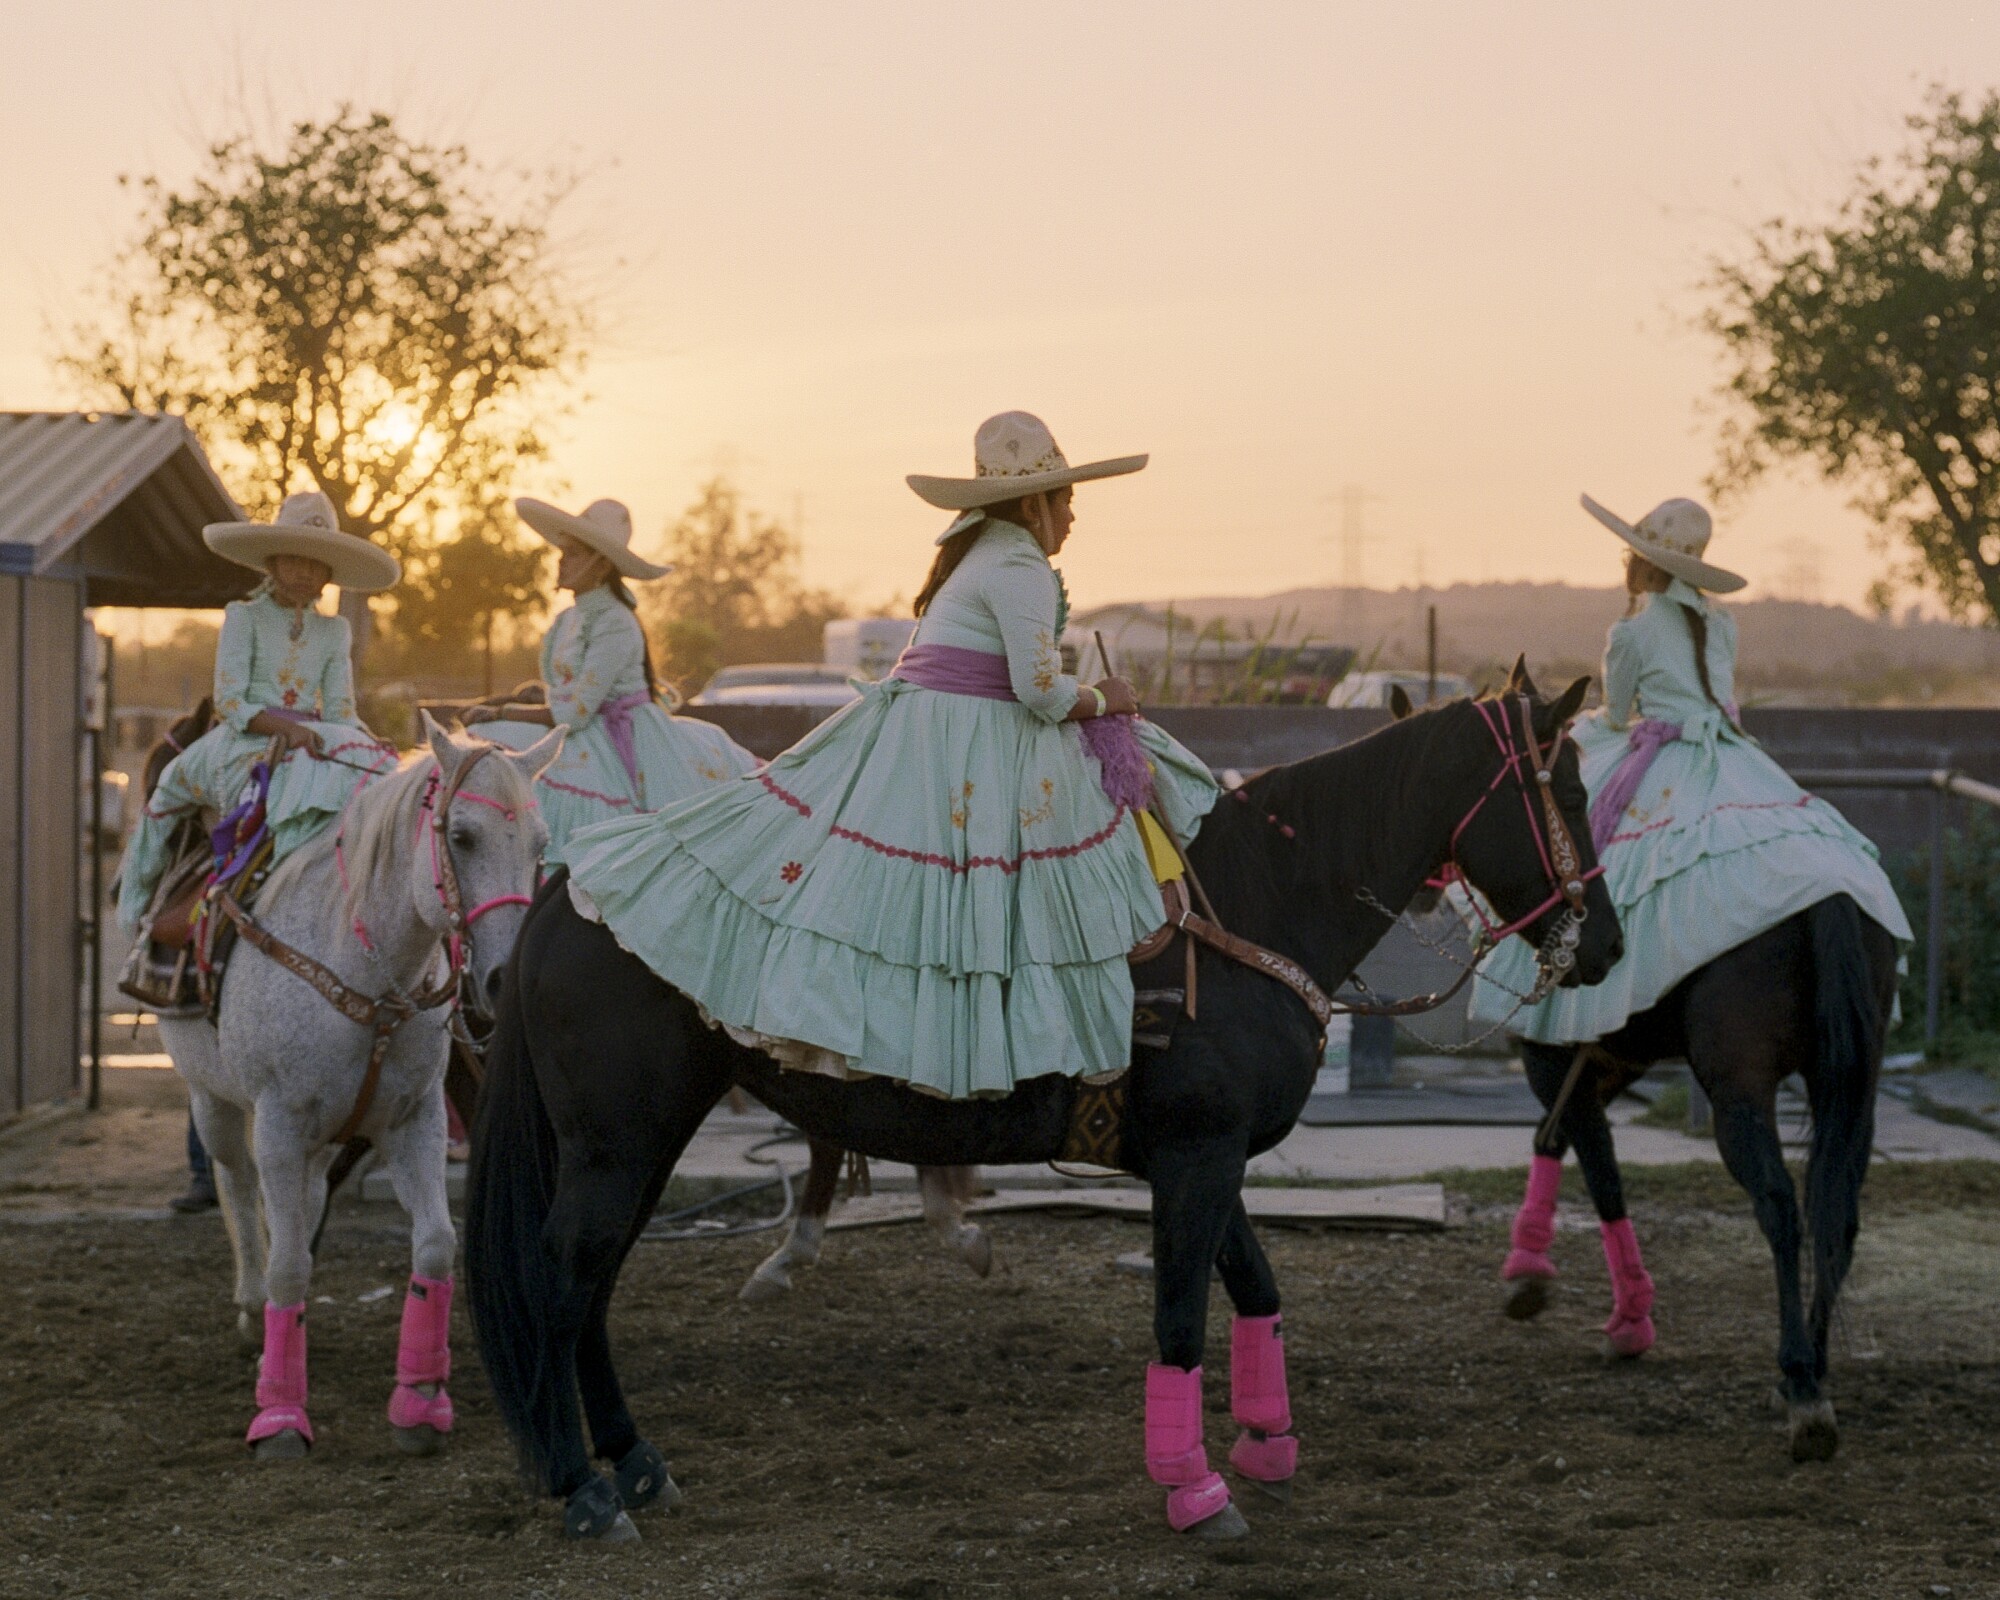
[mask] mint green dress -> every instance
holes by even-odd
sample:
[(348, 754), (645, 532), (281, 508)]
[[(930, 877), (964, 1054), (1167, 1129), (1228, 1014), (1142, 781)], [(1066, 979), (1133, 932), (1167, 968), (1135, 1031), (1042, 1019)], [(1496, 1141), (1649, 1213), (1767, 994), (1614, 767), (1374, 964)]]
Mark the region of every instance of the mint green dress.
[[(698, 719), (675, 717), (651, 698), (627, 707), (636, 776), (628, 771), (603, 712), (606, 705), (646, 695), (643, 634), (638, 620), (607, 586), (587, 591), (553, 620), (543, 642), (540, 664), (553, 721), (567, 731), (561, 755), (537, 783), (538, 798), (551, 840), (544, 859), (551, 866), (567, 862), (570, 837), (579, 828), (614, 818), (656, 811), (753, 770), (759, 763), (717, 726)], [(549, 729), (537, 724), (498, 720), (473, 726), (472, 734), (518, 751), (547, 736)]]
[[(1847, 892), (1866, 914), (1899, 940), (1911, 940), (1911, 929), (1872, 844), (1827, 803), (1805, 792), (1702, 691), (1686, 610), (1697, 611), (1707, 622), (1707, 666), (1716, 701), (1733, 707), (1737, 632), (1733, 616), (1678, 579), (1610, 630), (1604, 668), (1605, 702), (1600, 712), (1578, 719), (1575, 731), (1584, 782), (1594, 799), (1627, 753), (1629, 730), (1642, 718), (1677, 724), (1681, 738), (1662, 745), (1601, 854), (1607, 890), (1621, 920), (1626, 953), (1601, 984), (1562, 990), (1514, 1015), (1507, 1026), (1524, 1037), (1547, 1043), (1591, 1041), (1614, 1032), (1703, 965), (1831, 894)], [(1470, 1007), (1474, 1021), (1492, 1023), (1505, 1019), (1536, 980), (1533, 950), (1520, 938), (1508, 938), (1483, 961)]]
[(272, 774), (265, 815), (274, 835), (274, 860), (279, 860), (318, 833), (364, 782), (396, 765), (396, 753), (373, 737), (358, 717), (353, 681), (350, 626), (344, 617), (283, 606), (267, 591), (227, 605), (216, 651), (213, 699), (218, 721), (167, 766), (139, 821), (121, 866), (118, 917), (128, 932), (135, 930), (167, 865), (165, 852), (177, 823), (191, 812), (227, 813), (242, 798), (256, 764), (271, 746), (271, 736), (249, 732), (249, 722), (265, 708), (295, 715), (320, 734), (324, 753), (317, 758), (297, 749), (287, 750)]
[[(1004, 656), (1014, 700), (948, 693), (893, 678), (875, 685), (760, 772), (657, 815), (605, 823), (572, 836), (572, 897), (657, 974), (695, 999), (710, 1020), (796, 1069), (890, 1077), (947, 1098), (1008, 1093), (1021, 1080), (1057, 1073), (1098, 1080), (1127, 1068), (1133, 1009), (1127, 950), (1162, 923), (1162, 903), (1134, 818), (1104, 796), (1096, 763), (1065, 716), (1079, 693), (1057, 650), (1068, 607), (1059, 577), (1026, 529), (992, 521), (921, 619), (914, 641)], [(1207, 769), (1161, 730), (1139, 723), (1162, 814), (1184, 840), (1193, 835), (1218, 795)]]

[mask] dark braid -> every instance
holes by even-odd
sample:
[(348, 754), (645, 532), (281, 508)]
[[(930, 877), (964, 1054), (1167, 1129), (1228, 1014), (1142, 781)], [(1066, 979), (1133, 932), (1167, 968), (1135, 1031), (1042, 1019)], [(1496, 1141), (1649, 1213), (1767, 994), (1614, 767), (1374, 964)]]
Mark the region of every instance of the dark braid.
[(946, 539), (939, 548), (929, 573), (913, 605), (912, 615), (922, 618), (939, 591), (984, 531), (990, 519), (1026, 526), (1025, 500), (1018, 498), (983, 508), (982, 518)]
[(1706, 659), (1708, 632), (1706, 619), (1697, 608), (1681, 605), (1680, 609), (1685, 619), (1692, 639), (1698, 676), (1704, 695), (1727, 718), (1729, 714), (1718, 698), (1713, 688), (1709, 666)]
[[(645, 683), (649, 698), (658, 699), (660, 694), (658, 682), (651, 656), (649, 642), (644, 627), (641, 622), (642, 661)], [(607, 585), (616, 599), (637, 617), (636, 598), (620, 576), (614, 572), (607, 580)]]

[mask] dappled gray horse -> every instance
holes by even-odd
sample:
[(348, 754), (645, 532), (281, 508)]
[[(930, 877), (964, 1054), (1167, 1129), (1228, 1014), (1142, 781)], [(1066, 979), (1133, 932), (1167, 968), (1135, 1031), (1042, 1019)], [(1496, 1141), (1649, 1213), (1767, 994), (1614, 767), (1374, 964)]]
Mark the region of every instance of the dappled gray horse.
[(314, 1439), (307, 1413), (305, 1310), (314, 1231), (326, 1198), (326, 1172), (346, 1139), (369, 1139), (412, 1221), (412, 1275), (404, 1306), (390, 1419), (404, 1448), (428, 1454), (451, 1429), (448, 1333), (456, 1236), (447, 1208), (444, 1080), (452, 1006), (461, 999), (482, 1013), (518, 930), (546, 837), (531, 786), (560, 750), (560, 730), (520, 754), (448, 736), (425, 716), (427, 750), (356, 793), (334, 827), (297, 849), (272, 872), (252, 913), (244, 913), (215, 1018), (161, 1016), (161, 1038), (190, 1089), (194, 1117), (211, 1159), (235, 1257), (239, 1334), (249, 1342), (262, 1318), (262, 1357), (248, 1442), (261, 1459), (302, 1457)]

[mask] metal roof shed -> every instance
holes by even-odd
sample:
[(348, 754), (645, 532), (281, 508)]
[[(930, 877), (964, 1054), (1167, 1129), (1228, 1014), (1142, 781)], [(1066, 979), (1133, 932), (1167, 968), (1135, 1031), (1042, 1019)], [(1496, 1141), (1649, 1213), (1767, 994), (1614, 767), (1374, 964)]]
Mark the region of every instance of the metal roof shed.
[(96, 921), (83, 871), (85, 765), (97, 652), (84, 608), (99, 605), (214, 607), (244, 592), (243, 571), (209, 552), (200, 537), (203, 524), (242, 515), (179, 418), (135, 414), (0, 413), (0, 1118), (77, 1093), (80, 1086), (83, 1006), (85, 963)]

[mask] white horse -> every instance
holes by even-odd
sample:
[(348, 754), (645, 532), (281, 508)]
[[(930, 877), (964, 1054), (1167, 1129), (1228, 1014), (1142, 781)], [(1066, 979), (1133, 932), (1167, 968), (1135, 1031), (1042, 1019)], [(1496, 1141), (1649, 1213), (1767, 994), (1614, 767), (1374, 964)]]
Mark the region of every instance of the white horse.
[[(194, 1119), (210, 1157), (235, 1259), (239, 1334), (249, 1343), (261, 1313), (263, 1349), (248, 1442), (261, 1460), (303, 1457), (314, 1439), (307, 1413), (305, 1310), (313, 1238), (339, 1136), (369, 1139), (412, 1221), (412, 1275), (404, 1304), (390, 1417), (399, 1443), (414, 1454), (435, 1451), (452, 1426), (448, 1334), (456, 1235), (447, 1207), (445, 1079), (451, 989), (482, 1013), (496, 990), (533, 888), (547, 832), (533, 800), (533, 781), (559, 754), (560, 729), (519, 754), (450, 736), (424, 716), (427, 751), (355, 794), (336, 825), (296, 850), (271, 873), (251, 914), (260, 932), (246, 929), (230, 958), (217, 1018), (161, 1016), (161, 1038), (190, 1089)], [(355, 1020), (374, 1002), (388, 1002), (371, 1021)], [(379, 1078), (367, 1089), (371, 1058), (379, 1058)]]

